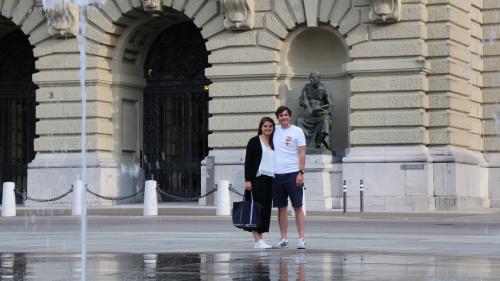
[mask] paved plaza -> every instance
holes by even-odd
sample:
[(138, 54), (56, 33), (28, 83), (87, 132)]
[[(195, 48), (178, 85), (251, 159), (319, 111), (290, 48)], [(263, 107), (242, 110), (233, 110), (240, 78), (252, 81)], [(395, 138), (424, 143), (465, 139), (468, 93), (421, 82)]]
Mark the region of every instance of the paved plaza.
[[(477, 215), (455, 218), (426, 219), (422, 218), (403, 219), (397, 218), (372, 218), (368, 219), (318, 216), (318, 217), (307, 216), (306, 233), (308, 250), (319, 250), (361, 252), (405, 253), (464, 256), (500, 257), (499, 245), (500, 241), (500, 221), (487, 219), (489, 215)], [(120, 252), (137, 253), (160, 252), (220, 252), (253, 251), (251, 235), (232, 227), (229, 217), (203, 216), (163, 216), (153, 217), (131, 216), (88, 216), (87, 248), (89, 252)], [(31, 216), (0, 219), (0, 252), (62, 252), (77, 253), (80, 249), (80, 221), (78, 217), (60, 216), (36, 216)], [(264, 236), (268, 242), (276, 242), (279, 237), (276, 218), (272, 219), (271, 233)], [(289, 234), (292, 247), (296, 241), (297, 237), (294, 222), (290, 219)]]
[[(344, 214), (337, 212), (308, 214), (306, 224), (307, 250), (298, 250), (294, 247), (297, 240), (296, 229), (291, 216), (289, 228), (291, 245), (289, 249), (254, 250), (250, 234), (233, 227), (229, 216), (214, 216), (212, 208), (173, 208), (163, 207), (162, 215), (151, 217), (132, 215), (140, 209), (123, 207), (116, 208), (90, 209), (87, 228), (88, 272), (96, 280), (322, 280), (497, 280), (496, 268), (500, 268), (500, 212), (494, 210), (472, 213), (366, 213), (362, 215), (355, 213)], [(18, 210), (18, 216), (13, 218), (0, 218), (0, 249), (4, 279), (9, 269), (9, 259), (18, 261), (36, 278), (27, 280), (42, 280), (48, 276), (55, 276), (60, 273), (72, 280), (79, 263), (80, 245), (80, 218), (64, 215), (53, 215), (57, 210)], [(263, 237), (270, 243), (274, 243), (280, 238), (275, 215), (272, 219), (271, 232)], [(285, 263), (287, 270), (287, 278), (280, 278)], [(145, 278), (153, 273), (154, 278)], [(301, 274), (299, 264), (304, 267)], [(184, 209), (184, 215), (177, 213)]]

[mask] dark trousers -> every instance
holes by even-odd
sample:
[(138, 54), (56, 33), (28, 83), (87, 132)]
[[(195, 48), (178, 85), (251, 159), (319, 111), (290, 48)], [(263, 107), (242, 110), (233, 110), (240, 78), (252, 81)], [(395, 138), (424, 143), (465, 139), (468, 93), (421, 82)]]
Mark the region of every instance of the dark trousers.
[[(273, 178), (268, 176), (258, 176), (252, 184), (252, 190), (253, 200), (260, 203), (262, 206), (262, 214), (261, 227), (255, 231), (262, 233), (269, 232), (272, 203), (273, 183)], [(245, 198), (249, 198), (251, 193), (245, 190)]]

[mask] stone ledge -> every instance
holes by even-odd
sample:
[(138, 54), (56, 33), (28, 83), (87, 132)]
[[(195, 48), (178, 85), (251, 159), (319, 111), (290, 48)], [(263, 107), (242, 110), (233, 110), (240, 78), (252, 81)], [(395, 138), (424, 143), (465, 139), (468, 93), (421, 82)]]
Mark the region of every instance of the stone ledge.
[(351, 141), (352, 145), (379, 145), (383, 144), (387, 145), (424, 144), (428, 142), (428, 132), (422, 127), (416, 127), (410, 128), (406, 127), (382, 128), (366, 128), (363, 127), (354, 129), (351, 133)]
[(264, 79), (275, 78), (278, 68), (276, 63), (253, 63), (251, 64), (216, 64), (211, 67), (206, 69), (206, 76), (213, 81), (230, 80), (243, 80), (260, 79)]
[[(29, 169), (61, 168), (81, 168), (81, 153), (72, 152), (62, 153), (59, 152), (47, 153), (38, 152), (36, 155), (34, 160), (27, 165)], [(116, 160), (110, 152), (87, 152), (87, 167), (109, 167), (111, 168), (118, 167)]]
[(209, 93), (211, 97), (234, 97), (257, 96), (264, 96), (275, 95), (278, 91), (278, 84), (273, 78), (268, 80), (252, 81), (241, 80), (227, 81), (216, 81), (210, 85)]
[(428, 160), (428, 155), (427, 148), (423, 146), (378, 146), (376, 147), (359, 147), (351, 148), (346, 156), (341, 160), (345, 163), (363, 163), (396, 162), (424, 162)]
[(406, 72), (430, 72), (430, 62), (421, 60), (378, 60), (374, 61), (368, 60), (355, 60), (355, 61), (344, 64), (343, 70), (348, 73), (353, 75), (360, 74), (378, 74), (395, 72), (400, 74)]

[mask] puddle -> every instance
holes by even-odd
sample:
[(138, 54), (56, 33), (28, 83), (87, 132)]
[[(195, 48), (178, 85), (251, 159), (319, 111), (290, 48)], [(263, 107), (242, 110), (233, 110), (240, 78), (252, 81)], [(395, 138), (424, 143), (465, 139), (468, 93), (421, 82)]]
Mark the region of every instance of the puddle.
[[(93, 253), (87, 255), (87, 280), (158, 280), (308, 280), (414, 280), (447, 281), (497, 280), (500, 272), (500, 259), (469, 257), (429, 256), (345, 253), (316, 251), (271, 250), (265, 251), (218, 253), (159, 253), (137, 254)], [(80, 256), (76, 254), (2, 253), (0, 257), (0, 281), (15, 280), (80, 280), (81, 274)]]

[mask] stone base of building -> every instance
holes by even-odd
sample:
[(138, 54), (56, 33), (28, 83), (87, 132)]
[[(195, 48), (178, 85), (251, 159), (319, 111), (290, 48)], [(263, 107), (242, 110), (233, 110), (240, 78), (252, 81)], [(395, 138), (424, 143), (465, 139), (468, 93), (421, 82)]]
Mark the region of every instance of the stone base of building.
[[(343, 180), (347, 185), (347, 208), (349, 212), (358, 212), (360, 208), (360, 180), (363, 180), (364, 192), (364, 211), (396, 211), (473, 210), (500, 206), (500, 167), (485, 166), (481, 153), (472, 153), (457, 149), (428, 149), (424, 147), (414, 147), (389, 147), (364, 149), (352, 149), (342, 163), (332, 163), (332, 156), (320, 154), (307, 155), (305, 175), (306, 199), (306, 209), (311, 210), (343, 209)], [(214, 182), (220, 179), (228, 180), (236, 190), (243, 192), (245, 150), (212, 150), (209, 155), (213, 157)], [(203, 205), (213, 205), (214, 199), (202, 198), (199, 203)], [(202, 168), (202, 178), (207, 179), (206, 160)], [(202, 180), (202, 194), (208, 191), (206, 180)], [(241, 196), (231, 193), (231, 201), (241, 200)]]
[(465, 210), (490, 208), (488, 185), (483, 179), (485, 171), (481, 166), (483, 162), (480, 154), (468, 152), (462, 150), (445, 148), (427, 150), (425, 147), (382, 147), (384, 148), (357, 149), (351, 150), (351, 154), (343, 160), (343, 177), (347, 181), (348, 209), (359, 210), (359, 182), (363, 179), (364, 187), (364, 210), (399, 211)]
[[(332, 163), (331, 156), (321, 154), (307, 155), (305, 181), (306, 193), (306, 209), (312, 210), (343, 209), (342, 183), (345, 179), (347, 186), (347, 208), (349, 212), (360, 211), (360, 179), (364, 182), (364, 211), (415, 211), (483, 209), (493, 207), (500, 208), (500, 168), (498, 155), (486, 155), (466, 153), (462, 151), (429, 151), (419, 148), (394, 148), (373, 149), (369, 152), (353, 149), (344, 159), (344, 163)], [(37, 199), (53, 198), (68, 191), (73, 183), (81, 177), (81, 162), (79, 153), (44, 154), (39, 152), (28, 168), (28, 196)], [(142, 173), (138, 167), (118, 164), (111, 153), (92, 152), (87, 155), (87, 184), (93, 192), (107, 196), (123, 196), (132, 194), (141, 189), (144, 183)], [(201, 194), (211, 191), (217, 180), (228, 180), (234, 189), (243, 194), (245, 149), (227, 149), (225, 150), (212, 150), (209, 155), (213, 160), (213, 175), (207, 174), (207, 160), (203, 161), (202, 168)], [(143, 201), (142, 195), (124, 201), (113, 201), (101, 199), (87, 193), (87, 203), (93, 206), (102, 206)], [(60, 205), (71, 205), (71, 194), (59, 200), (45, 203), (27, 200), (24, 205), (31, 206)], [(216, 193), (198, 200), (200, 205), (214, 205)], [(241, 200), (241, 196), (231, 191), (232, 202)], [(444, 162), (431, 162), (439, 159)]]
[[(74, 183), (82, 178), (81, 158), (79, 153), (49, 154), (38, 153), (33, 161), (29, 164), (28, 171), (28, 184), (27, 188), (29, 197), (37, 199), (47, 199), (56, 197), (68, 191)], [(109, 197), (117, 197), (132, 194), (141, 189), (143, 184), (142, 174), (139, 169), (135, 169), (122, 165), (118, 165), (110, 153), (91, 152), (87, 154), (86, 184), (92, 192)], [(130, 199), (120, 201), (104, 200), (87, 193), (87, 202), (89, 206), (103, 206), (121, 204), (135, 202), (143, 202), (142, 194)], [(71, 193), (69, 195), (59, 200), (51, 202), (37, 202), (29, 200), (24, 201), (26, 206), (67, 206), (71, 204)]]
[(500, 208), (500, 153), (488, 153), (484, 155), (485, 163), (482, 168), (481, 180), (483, 181), (483, 185), (487, 186), (490, 202), (490, 206), (493, 208)]

